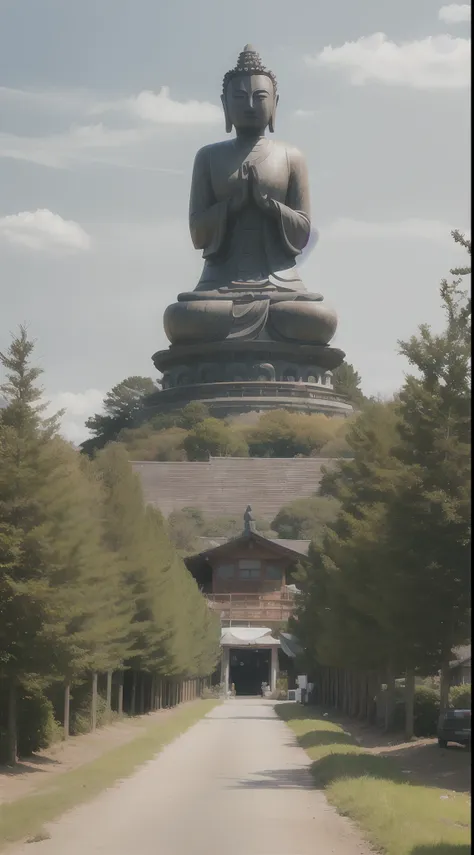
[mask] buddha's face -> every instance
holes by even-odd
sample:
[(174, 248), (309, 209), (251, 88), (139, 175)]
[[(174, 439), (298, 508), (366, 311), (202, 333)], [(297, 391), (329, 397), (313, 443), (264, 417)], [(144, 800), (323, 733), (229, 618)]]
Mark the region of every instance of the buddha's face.
[(272, 80), (267, 75), (259, 74), (243, 74), (230, 79), (225, 94), (225, 103), (229, 120), (237, 130), (262, 131), (268, 126), (276, 105), (276, 99)]

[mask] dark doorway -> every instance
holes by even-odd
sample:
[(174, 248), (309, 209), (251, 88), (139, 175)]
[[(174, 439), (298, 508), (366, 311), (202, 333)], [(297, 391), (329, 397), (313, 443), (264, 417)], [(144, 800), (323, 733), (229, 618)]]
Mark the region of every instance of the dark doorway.
[(236, 649), (234, 648), (230, 650), (230, 685), (235, 684), (235, 690), (237, 695), (255, 696), (261, 694), (261, 686), (263, 682), (270, 683), (270, 674), (271, 650), (248, 648)]

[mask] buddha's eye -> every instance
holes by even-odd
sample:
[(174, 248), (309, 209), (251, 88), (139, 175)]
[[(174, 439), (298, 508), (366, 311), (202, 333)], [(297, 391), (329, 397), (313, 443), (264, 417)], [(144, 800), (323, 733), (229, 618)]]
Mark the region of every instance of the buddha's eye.
[(233, 93), (233, 97), (236, 99), (241, 99), (245, 98), (245, 93), (237, 91)]

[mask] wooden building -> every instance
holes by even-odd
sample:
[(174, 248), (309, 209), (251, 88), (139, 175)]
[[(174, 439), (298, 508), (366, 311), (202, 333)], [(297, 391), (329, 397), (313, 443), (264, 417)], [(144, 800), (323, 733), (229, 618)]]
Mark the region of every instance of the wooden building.
[(291, 659), (295, 654), (295, 646), (290, 635), (284, 632), (288, 621), (294, 610), (297, 593), (294, 576), (297, 565), (307, 557), (309, 544), (308, 540), (287, 540), (265, 537), (256, 531), (250, 507), (244, 518), (245, 524), (242, 534), (232, 539), (218, 538), (202, 538), (203, 550), (187, 558), (186, 564), (212, 608), (219, 612), (221, 623), (221, 681), (229, 689), (234, 683), (237, 694), (253, 695), (260, 693), (261, 683), (266, 682), (274, 692), (280, 669), (291, 673)]

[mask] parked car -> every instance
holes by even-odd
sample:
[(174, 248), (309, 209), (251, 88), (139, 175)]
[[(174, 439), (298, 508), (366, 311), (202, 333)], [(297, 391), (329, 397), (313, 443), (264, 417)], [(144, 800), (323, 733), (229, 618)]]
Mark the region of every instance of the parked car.
[(440, 747), (447, 748), (449, 743), (455, 743), (466, 746), (470, 746), (471, 742), (471, 710), (459, 710), (449, 709), (440, 715), (438, 723), (438, 743)]

